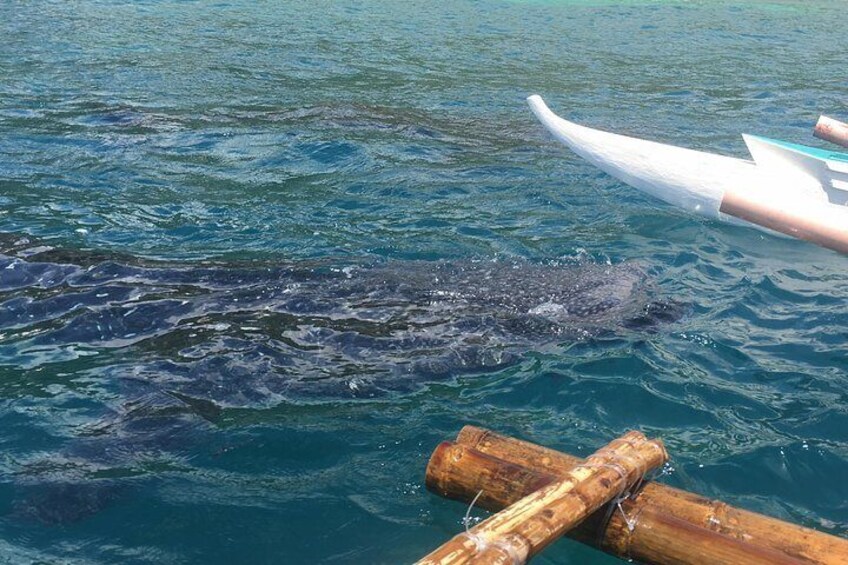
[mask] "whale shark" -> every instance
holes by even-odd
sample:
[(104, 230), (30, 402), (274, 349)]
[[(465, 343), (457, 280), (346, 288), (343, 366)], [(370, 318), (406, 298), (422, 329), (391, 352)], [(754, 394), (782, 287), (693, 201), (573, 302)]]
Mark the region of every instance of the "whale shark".
[(316, 260), (171, 263), (120, 255), (49, 247), (25, 238), (0, 242), (0, 366), (10, 382), (42, 369), (66, 376), (66, 386), (86, 382), (80, 399), (93, 407), (63, 448), (49, 457), (23, 462), (14, 475), (24, 493), (14, 507), (17, 514), (48, 523), (62, 523), (86, 517), (119, 496), (128, 483), (121, 475), (182, 445), (213, 433), (223, 411), (233, 408), (261, 409), (286, 403), (354, 400), (419, 392), (430, 383), (497, 371), (516, 363), (529, 352), (621, 331), (655, 331), (657, 325), (679, 319), (686, 306), (658, 296), (644, 265), (587, 261), (538, 262), (510, 259), (428, 261), (325, 259)]

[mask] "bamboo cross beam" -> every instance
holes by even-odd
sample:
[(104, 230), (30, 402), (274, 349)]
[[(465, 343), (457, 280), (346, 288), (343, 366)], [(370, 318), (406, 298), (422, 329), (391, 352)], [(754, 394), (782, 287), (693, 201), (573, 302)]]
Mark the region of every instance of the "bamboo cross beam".
[[(716, 565), (801, 563), (806, 564), (825, 564), (848, 563), (848, 540), (740, 509), (668, 486), (650, 482), (641, 489), (636, 497), (627, 499), (610, 515), (602, 508), (567, 535), (617, 556), (648, 564), (707, 564)], [(573, 467), (581, 463), (582, 459), (473, 426), (465, 426), (455, 442), (444, 442), (434, 451), (427, 469), (427, 487), (440, 495), (468, 502), (482, 490), (476, 505), (492, 510), (498, 510), (556, 480)]]
[(664, 464), (667, 460), (667, 453), (659, 440), (649, 440), (639, 432), (632, 431), (615, 440), (548, 484), (520, 499), (470, 530), (458, 535), (424, 558), (418, 563), (429, 565), (445, 565), (511, 563), (523, 563), (612, 499), (643, 479), (645, 473)]
[(813, 131), (814, 136), (846, 148), (848, 148), (848, 125), (837, 120), (821, 115)]

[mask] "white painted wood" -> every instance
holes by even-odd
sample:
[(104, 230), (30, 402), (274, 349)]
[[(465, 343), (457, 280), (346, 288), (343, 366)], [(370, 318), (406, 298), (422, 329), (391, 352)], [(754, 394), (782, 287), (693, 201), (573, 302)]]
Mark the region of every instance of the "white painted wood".
[(779, 195), (781, 199), (799, 197), (827, 200), (821, 183), (810, 171), (781, 159), (781, 152), (772, 150), (758, 138), (745, 138), (757, 158), (757, 162), (692, 150), (592, 129), (564, 120), (553, 113), (538, 95), (528, 97), (528, 102), (535, 115), (552, 134), (576, 153), (600, 169), (628, 184), (668, 203), (707, 217), (728, 219), (718, 211), (723, 197), (728, 190), (744, 191), (753, 198), (767, 200)]

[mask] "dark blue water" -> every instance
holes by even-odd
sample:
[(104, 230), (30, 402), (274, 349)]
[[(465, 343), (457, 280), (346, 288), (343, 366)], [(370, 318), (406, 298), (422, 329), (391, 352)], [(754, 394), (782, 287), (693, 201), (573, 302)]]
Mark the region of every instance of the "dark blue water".
[[(422, 475), (431, 449), (469, 422), (585, 455), (629, 428), (663, 437), (674, 460), (670, 484), (839, 535), (848, 531), (848, 460), (846, 258), (804, 243), (692, 218), (629, 189), (566, 152), (533, 120), (523, 98), (539, 92), (557, 112), (588, 125), (714, 152), (745, 156), (741, 131), (810, 144), (809, 129), (821, 111), (846, 119), (844, 2), (774, 2), (351, 2), (8, 2), (0, 5), (0, 433), (0, 562), (396, 563), (413, 561), (460, 530), (465, 507), (425, 492)], [(563, 540), (538, 560), (558, 563), (614, 562), (593, 551)]]

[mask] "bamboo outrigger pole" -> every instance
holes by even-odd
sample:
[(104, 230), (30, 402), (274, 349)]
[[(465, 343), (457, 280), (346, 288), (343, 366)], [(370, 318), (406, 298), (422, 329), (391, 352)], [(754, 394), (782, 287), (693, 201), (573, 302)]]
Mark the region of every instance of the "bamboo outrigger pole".
[[(624, 500), (612, 514), (604, 510), (597, 512), (567, 535), (617, 556), (648, 564), (780, 564), (784, 563), (823, 564), (848, 563), (848, 541), (840, 538), (740, 509), (668, 486), (650, 482), (636, 496)], [(472, 426), (465, 426), (455, 442), (444, 442), (434, 451), (427, 469), (427, 485), (430, 490), (447, 497), (469, 501), (482, 491), (477, 503), (480, 507), (497, 510), (550, 483), (581, 462), (579, 458)]]
[(821, 115), (813, 131), (814, 135), (819, 138), (828, 141), (846, 148), (848, 148), (848, 125), (832, 118)]
[(641, 480), (645, 473), (664, 464), (668, 456), (661, 442), (657, 440), (649, 440), (639, 432), (632, 431), (609, 444), (543, 487), (527, 495), (473, 528), (455, 537), (423, 559), (418, 563), (429, 565), (458, 565), (468, 563), (486, 564), (503, 563), (523, 563), (602, 506)]
[(779, 196), (766, 201), (753, 197), (748, 191), (738, 189), (725, 191), (720, 206), (720, 212), (787, 235), (810, 242), (848, 255), (848, 213), (843, 206), (834, 206), (826, 202), (813, 201), (797, 198), (783, 198)]

